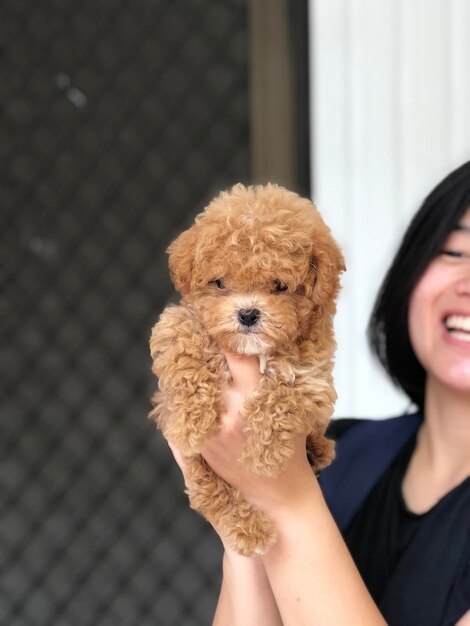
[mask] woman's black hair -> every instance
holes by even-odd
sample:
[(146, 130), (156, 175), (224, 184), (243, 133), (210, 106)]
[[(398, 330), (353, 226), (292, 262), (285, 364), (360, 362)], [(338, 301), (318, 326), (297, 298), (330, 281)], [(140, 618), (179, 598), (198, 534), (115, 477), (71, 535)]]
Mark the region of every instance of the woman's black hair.
[(411, 295), (417, 283), (431, 262), (441, 251), (444, 243), (451, 231), (456, 228), (461, 217), (470, 206), (470, 160), (448, 175), (428, 196), (408, 227), (397, 253), (385, 277), (377, 297), (368, 326), (368, 338), (371, 349), (395, 384), (403, 389), (412, 401), (422, 410), (424, 406), (426, 372), (416, 357), (411, 345), (408, 330), (408, 308)]

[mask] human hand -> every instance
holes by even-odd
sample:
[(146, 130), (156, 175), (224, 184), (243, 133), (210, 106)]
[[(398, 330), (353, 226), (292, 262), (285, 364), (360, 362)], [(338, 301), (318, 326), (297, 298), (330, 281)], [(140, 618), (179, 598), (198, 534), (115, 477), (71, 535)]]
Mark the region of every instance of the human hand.
[[(225, 409), (219, 419), (219, 427), (216, 433), (207, 439), (202, 449), (202, 454), (211, 468), (229, 484), (240, 490), (247, 500), (275, 517), (278, 511), (288, 508), (295, 508), (296, 502), (301, 503), (307, 492), (311, 490), (316, 481), (306, 457), (304, 436), (300, 435), (296, 438), (294, 453), (277, 477), (263, 477), (254, 474), (240, 461), (245, 443), (245, 435), (239, 411), (246, 396), (255, 390), (260, 380), (259, 362), (257, 357), (226, 353), (225, 357), (233, 380), (223, 389), (223, 401)], [(170, 445), (176, 460), (184, 474), (184, 456), (174, 446)]]
[(213, 470), (233, 486), (240, 488), (240, 472), (244, 473), (244, 468), (239, 460), (242, 454), (245, 442), (245, 435), (243, 431), (243, 424), (240, 414), (240, 410), (247, 395), (253, 392), (258, 384), (261, 376), (259, 369), (259, 362), (257, 356), (248, 356), (231, 353), (226, 353), (225, 357), (231, 374), (231, 382), (222, 389), (222, 395), (224, 410), (219, 418), (219, 427), (216, 433), (207, 439), (202, 450), (202, 454)]

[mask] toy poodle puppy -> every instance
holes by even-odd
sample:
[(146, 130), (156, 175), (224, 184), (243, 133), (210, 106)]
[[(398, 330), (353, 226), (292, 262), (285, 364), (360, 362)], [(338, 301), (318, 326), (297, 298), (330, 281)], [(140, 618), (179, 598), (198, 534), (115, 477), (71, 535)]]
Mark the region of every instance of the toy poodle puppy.
[(167, 439), (185, 454), (187, 490), (191, 506), (206, 517), (233, 549), (246, 556), (266, 552), (275, 539), (274, 525), (265, 513), (248, 503), (241, 494), (213, 472), (200, 454), (205, 439), (218, 429), (218, 415), (223, 412), (222, 390), (230, 381), (230, 374), (223, 351), (258, 356), (262, 375), (256, 390), (245, 399), (241, 412), (246, 441), (242, 461), (255, 474), (276, 477), (293, 451), (293, 439), (296, 434), (305, 434), (309, 456), (314, 472), (327, 465), (334, 456), (333, 444), (324, 435), (336, 398), (331, 375), (334, 350), (333, 320), (340, 273), (345, 269), (342, 255), (316, 208), (309, 200), (276, 185), (245, 187), (239, 183), (229, 191), (221, 193), (169, 247), (169, 268), (175, 287), (183, 295), (180, 304), (167, 307), (152, 331), (150, 344), (154, 374), (159, 378), (159, 390), (153, 398), (154, 409), (150, 414)]

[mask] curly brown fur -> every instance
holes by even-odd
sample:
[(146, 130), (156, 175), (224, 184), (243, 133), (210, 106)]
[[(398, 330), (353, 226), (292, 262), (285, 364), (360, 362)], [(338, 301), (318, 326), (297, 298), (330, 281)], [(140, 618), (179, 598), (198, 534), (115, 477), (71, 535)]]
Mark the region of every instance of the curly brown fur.
[(249, 187), (237, 184), (229, 191), (221, 193), (169, 247), (169, 265), (173, 282), (183, 296), (180, 304), (166, 309), (153, 329), (151, 338), (152, 370), (159, 379), (159, 390), (153, 398), (155, 408), (150, 415), (156, 421), (164, 436), (188, 457), (187, 488), (191, 506), (203, 514), (238, 552), (245, 555), (265, 552), (275, 539), (273, 525), (263, 512), (248, 504), (238, 492), (213, 473), (200, 454), (205, 438), (218, 429), (218, 417), (223, 409), (221, 390), (231, 379), (222, 351), (259, 356), (263, 376), (255, 391), (246, 398), (241, 413), (247, 441), (241, 460), (257, 475), (276, 476), (293, 451), (293, 435), (304, 434), (315, 471), (328, 464), (334, 456), (333, 445), (324, 435), (336, 398), (332, 378), (332, 361), (334, 353), (333, 319), (340, 274), (345, 268), (341, 253), (314, 205), (307, 199), (276, 185)]

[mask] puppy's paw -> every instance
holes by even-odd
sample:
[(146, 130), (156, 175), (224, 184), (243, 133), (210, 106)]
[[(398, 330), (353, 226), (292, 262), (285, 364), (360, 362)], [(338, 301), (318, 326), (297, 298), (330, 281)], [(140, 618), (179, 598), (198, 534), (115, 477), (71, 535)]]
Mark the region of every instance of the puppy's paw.
[(309, 435), (307, 439), (307, 451), (310, 463), (314, 471), (317, 472), (330, 464), (335, 457), (335, 442), (322, 435)]
[(249, 507), (243, 516), (239, 518), (237, 523), (230, 528), (221, 528), (220, 531), (229, 546), (234, 550), (241, 555), (249, 557), (265, 554), (274, 543), (276, 538), (276, 534), (273, 523), (265, 513), (253, 507)]
[(246, 556), (264, 554), (275, 541), (275, 532), (273, 522), (265, 513), (247, 502), (239, 491), (230, 486), (211, 470), (202, 457), (194, 456), (186, 459), (186, 477), (187, 491), (190, 501), (191, 507), (203, 515), (214, 527), (218, 533), (227, 543), (230, 547), (240, 554)]

